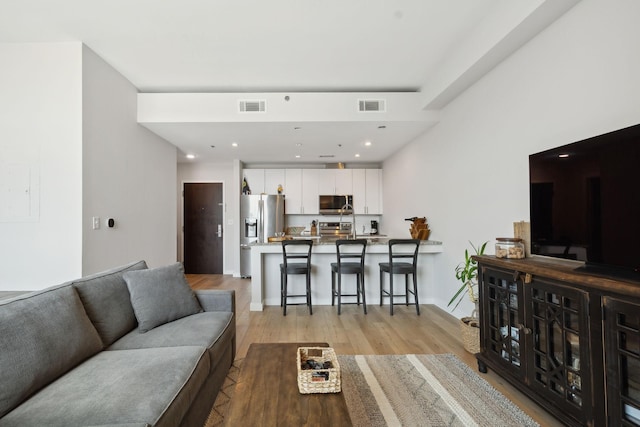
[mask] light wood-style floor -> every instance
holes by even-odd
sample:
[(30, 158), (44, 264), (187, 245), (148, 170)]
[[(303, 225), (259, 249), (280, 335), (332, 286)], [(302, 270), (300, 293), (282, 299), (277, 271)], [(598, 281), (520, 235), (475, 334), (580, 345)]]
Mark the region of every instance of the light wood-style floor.
[[(340, 354), (422, 354), (453, 353), (472, 368), (477, 371), (477, 364), (474, 356), (464, 350), (457, 319), (447, 312), (433, 305), (421, 305), (421, 316), (416, 316), (415, 307), (395, 306), (392, 318), (387, 305), (380, 307), (378, 301), (369, 302), (367, 316), (357, 305), (343, 305), (341, 315), (337, 315), (337, 307), (325, 306), (314, 306), (313, 315), (309, 315), (306, 306), (289, 306), (285, 318), (280, 307), (267, 306), (263, 312), (249, 312), (251, 297), (250, 280), (221, 275), (186, 275), (193, 289), (234, 289), (236, 293), (237, 317), (237, 357), (244, 357), (251, 343), (306, 341), (318, 341), (327, 342)], [(490, 370), (488, 374), (479, 374), (542, 426), (563, 426), (559, 422), (538, 405), (518, 391)]]

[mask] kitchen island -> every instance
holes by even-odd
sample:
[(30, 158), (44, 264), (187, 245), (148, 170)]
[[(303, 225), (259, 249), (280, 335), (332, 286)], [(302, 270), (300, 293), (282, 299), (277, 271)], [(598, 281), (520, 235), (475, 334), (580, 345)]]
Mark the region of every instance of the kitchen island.
[[(262, 311), (265, 305), (280, 305), (280, 273), (279, 266), (282, 262), (282, 245), (279, 241), (271, 243), (252, 243), (251, 248), (251, 311)], [(335, 238), (315, 237), (311, 260), (312, 268), (311, 285), (313, 305), (331, 305), (331, 263), (336, 262), (336, 251)], [(388, 238), (369, 237), (365, 257), (365, 292), (368, 305), (379, 304), (380, 280), (378, 263), (388, 262)], [(420, 304), (430, 303), (431, 288), (435, 286), (433, 270), (436, 255), (444, 250), (441, 242), (426, 240), (421, 242), (418, 258), (418, 272), (417, 276), (419, 299)], [(355, 275), (344, 275), (342, 280), (343, 294), (355, 293)], [(290, 275), (289, 286), (296, 294), (298, 289), (303, 293), (305, 276)], [(394, 278), (394, 288), (397, 293), (404, 294), (404, 277), (397, 274)], [(355, 297), (343, 297), (343, 304), (353, 301)], [(389, 275), (385, 274), (385, 283), (388, 288)], [(384, 304), (390, 301), (386, 298)], [(399, 297), (396, 302), (403, 300)]]

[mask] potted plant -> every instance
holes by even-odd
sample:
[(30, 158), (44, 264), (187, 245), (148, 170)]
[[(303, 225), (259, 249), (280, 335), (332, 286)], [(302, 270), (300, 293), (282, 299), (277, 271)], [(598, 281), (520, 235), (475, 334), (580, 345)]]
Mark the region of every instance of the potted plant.
[[(470, 317), (463, 317), (461, 320), (461, 328), (464, 347), (469, 352), (474, 354), (479, 352), (480, 348), (479, 343), (479, 332), (478, 311), (477, 272), (478, 268), (477, 263), (466, 248), (464, 261), (459, 264), (455, 270), (455, 276), (461, 283), (461, 285), (448, 303), (448, 307), (454, 304), (453, 311), (457, 308), (466, 294), (474, 304), (474, 309)], [(481, 245), (476, 246), (470, 243), (476, 255), (483, 255), (488, 242), (485, 242)]]

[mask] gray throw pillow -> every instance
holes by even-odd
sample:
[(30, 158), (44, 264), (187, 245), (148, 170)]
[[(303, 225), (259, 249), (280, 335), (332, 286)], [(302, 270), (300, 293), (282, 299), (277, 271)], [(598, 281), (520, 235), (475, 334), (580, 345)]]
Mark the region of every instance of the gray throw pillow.
[(128, 287), (134, 312), (138, 322), (138, 328), (140, 332), (146, 332), (158, 326), (186, 316), (198, 313), (203, 311), (194, 293), (184, 277), (184, 270), (181, 263), (176, 263), (171, 265), (152, 269), (126, 272), (123, 277)]

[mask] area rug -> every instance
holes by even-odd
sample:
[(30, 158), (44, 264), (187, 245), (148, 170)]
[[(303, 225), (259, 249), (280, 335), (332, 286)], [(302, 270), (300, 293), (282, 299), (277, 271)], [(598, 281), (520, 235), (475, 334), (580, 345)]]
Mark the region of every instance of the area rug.
[(342, 391), (354, 426), (539, 426), (533, 420), (455, 356), (451, 354), (434, 355), (342, 356), (338, 356), (341, 370)]
[[(341, 372), (342, 389), (353, 425), (357, 427), (396, 426), (491, 426), (537, 426), (539, 425), (453, 354), (435, 355), (392, 355), (338, 356)], [(204, 427), (218, 427), (224, 425), (224, 418), (233, 394), (242, 359), (238, 359), (234, 363), (218, 395)]]

